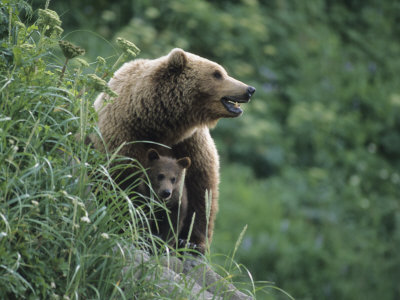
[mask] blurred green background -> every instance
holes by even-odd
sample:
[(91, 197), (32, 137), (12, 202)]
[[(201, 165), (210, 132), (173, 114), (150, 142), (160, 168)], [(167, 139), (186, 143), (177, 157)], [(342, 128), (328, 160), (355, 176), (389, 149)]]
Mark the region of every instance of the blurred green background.
[[(230, 255), (240, 233), (247, 223), (248, 227), (235, 258), (250, 270), (254, 279), (271, 281), (297, 299), (400, 299), (400, 102), (400, 2), (371, 0), (313, 0), (309, 1), (281, 0), (264, 1), (250, 0), (221, 1), (147, 0), (70, 0), (50, 2), (49, 8), (58, 11), (63, 22), (64, 38), (87, 49), (86, 59), (91, 63), (99, 54), (112, 62), (117, 57), (113, 42), (119, 35), (135, 43), (142, 50), (140, 58), (157, 58), (177, 46), (215, 61), (225, 67), (232, 76), (257, 88), (257, 92), (241, 118), (221, 121), (213, 132), (221, 158), (220, 210), (216, 224), (212, 252)], [(43, 7), (45, 1), (33, 0), (33, 7)], [(287, 299), (283, 294), (277, 293), (275, 299)], [(214, 259), (223, 262), (224, 258), (219, 256)]]

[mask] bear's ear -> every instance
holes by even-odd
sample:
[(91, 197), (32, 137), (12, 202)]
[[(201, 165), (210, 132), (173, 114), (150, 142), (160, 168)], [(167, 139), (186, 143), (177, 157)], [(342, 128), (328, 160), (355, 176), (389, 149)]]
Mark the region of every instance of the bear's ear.
[(187, 63), (188, 59), (186, 55), (185, 51), (179, 48), (175, 48), (169, 53), (168, 58), (168, 69), (175, 72), (182, 72), (185, 67)]
[(149, 149), (147, 152), (147, 156), (149, 161), (152, 161), (160, 159), (160, 156), (158, 152), (154, 149)]
[(190, 167), (191, 163), (191, 161), (189, 157), (183, 157), (185, 158), (178, 159), (177, 162), (182, 168), (186, 169)]

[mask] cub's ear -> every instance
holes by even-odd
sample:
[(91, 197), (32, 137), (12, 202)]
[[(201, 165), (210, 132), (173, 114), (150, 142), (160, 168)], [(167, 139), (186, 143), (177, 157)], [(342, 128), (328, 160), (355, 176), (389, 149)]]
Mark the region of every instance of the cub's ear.
[(158, 152), (154, 149), (149, 149), (147, 152), (147, 157), (149, 161), (152, 161), (160, 159), (160, 156)]
[(179, 48), (175, 48), (169, 53), (168, 58), (168, 69), (172, 71), (179, 72), (183, 71), (187, 63), (188, 59), (186, 55), (185, 51)]
[(185, 158), (178, 159), (177, 162), (182, 168), (186, 169), (190, 167), (191, 163), (191, 161), (189, 157), (183, 157)]

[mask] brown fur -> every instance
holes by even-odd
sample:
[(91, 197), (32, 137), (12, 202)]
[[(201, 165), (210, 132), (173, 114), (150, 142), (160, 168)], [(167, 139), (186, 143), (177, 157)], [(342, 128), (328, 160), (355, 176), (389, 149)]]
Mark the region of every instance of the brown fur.
[[(123, 142), (142, 141), (151, 141), (170, 146), (171, 150), (162, 147), (157, 148), (161, 154), (174, 157), (191, 157), (192, 165), (187, 174), (186, 179), (188, 198), (188, 217), (181, 234), (182, 239), (186, 239), (193, 214), (196, 214), (193, 231), (189, 241), (198, 245), (203, 253), (205, 249), (207, 236), (211, 243), (215, 217), (218, 207), (219, 157), (209, 129), (215, 126), (219, 118), (232, 118), (240, 115), (241, 111), (233, 112), (228, 110), (221, 100), (226, 97), (239, 102), (248, 102), (255, 89), (229, 76), (221, 66), (206, 59), (179, 49), (174, 49), (166, 56), (152, 60), (139, 59), (125, 64), (116, 72), (108, 85), (119, 95), (116, 99), (107, 103), (107, 96), (103, 94), (99, 95), (94, 104), (99, 116), (98, 126), (109, 151), (115, 151)], [(119, 154), (137, 159), (141, 163), (145, 162), (147, 150), (155, 145), (143, 143), (134, 143), (121, 148)], [(211, 208), (208, 229), (206, 225), (205, 190), (212, 192)], [(98, 149), (102, 149), (102, 143), (95, 139), (94, 144)]]
[[(165, 241), (170, 241), (173, 236), (172, 229), (178, 236), (183, 227), (187, 212), (188, 201), (186, 188), (184, 182), (182, 182), (184, 170), (190, 167), (191, 161), (188, 157), (181, 158), (177, 160), (173, 158), (162, 156), (154, 149), (149, 149), (147, 153), (147, 160), (146, 167), (148, 168), (147, 175), (157, 200), (165, 203), (167, 209), (169, 210), (168, 215), (165, 210), (156, 211), (154, 215), (155, 219), (151, 224), (151, 229), (152, 233), (158, 235)], [(150, 188), (144, 181), (139, 187), (139, 192), (146, 197), (150, 198)], [(174, 240), (172, 240), (170, 245), (174, 246)], [(171, 222), (172, 226), (171, 228), (168, 218), (168, 216)], [(182, 194), (179, 193), (182, 187)]]

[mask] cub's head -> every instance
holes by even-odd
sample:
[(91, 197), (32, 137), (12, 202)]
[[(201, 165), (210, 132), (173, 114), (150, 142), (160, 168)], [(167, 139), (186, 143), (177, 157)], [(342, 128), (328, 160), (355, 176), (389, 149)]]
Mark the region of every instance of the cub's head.
[(147, 153), (147, 157), (148, 165), (149, 170), (147, 171), (152, 187), (154, 191), (157, 195), (160, 200), (166, 201), (170, 200), (174, 193), (179, 193), (179, 189), (181, 185), (182, 176), (184, 169), (190, 168), (191, 160), (187, 157), (181, 158), (177, 160), (169, 157), (164, 156), (160, 156), (158, 152), (154, 149), (149, 149)]
[(255, 93), (255, 88), (239, 81), (229, 76), (223, 67), (212, 61), (184, 51), (178, 48), (172, 50), (165, 58), (167, 61), (167, 71), (171, 76), (181, 87), (181, 92), (195, 111), (197, 117), (201, 118), (204, 123), (211, 124), (222, 118), (230, 118), (240, 116), (243, 112), (240, 104), (249, 102), (251, 97)]

